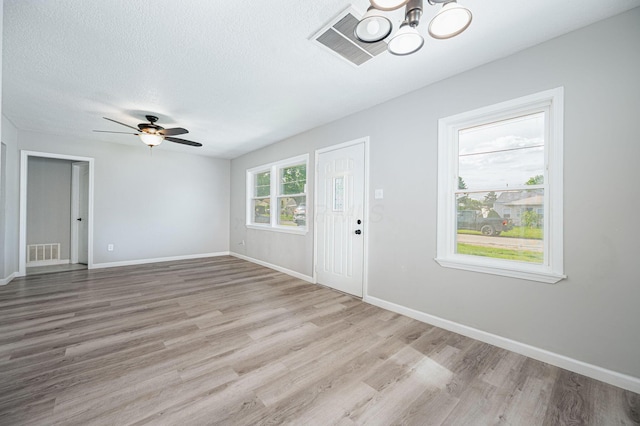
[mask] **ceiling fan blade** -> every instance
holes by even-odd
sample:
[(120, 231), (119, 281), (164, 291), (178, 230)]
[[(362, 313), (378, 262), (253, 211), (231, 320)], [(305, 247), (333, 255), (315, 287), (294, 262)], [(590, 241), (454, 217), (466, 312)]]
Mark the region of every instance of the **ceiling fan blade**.
[(137, 131), (139, 131), (139, 129), (135, 127), (125, 124), (109, 118), (105, 117), (102, 117), (105, 119), (112, 122), (119, 124)]
[(159, 131), (158, 133), (165, 136), (172, 136), (184, 134), (188, 133), (188, 130), (183, 128), (172, 128), (168, 129), (164, 129)]
[(202, 145), (201, 143), (195, 142), (190, 141), (178, 138), (169, 137), (165, 137), (165, 140), (173, 142), (187, 145), (197, 147), (201, 147)]
[(134, 135), (138, 135), (137, 133), (123, 132), (111, 131), (93, 130), (93, 132), (110, 133), (125, 134)]

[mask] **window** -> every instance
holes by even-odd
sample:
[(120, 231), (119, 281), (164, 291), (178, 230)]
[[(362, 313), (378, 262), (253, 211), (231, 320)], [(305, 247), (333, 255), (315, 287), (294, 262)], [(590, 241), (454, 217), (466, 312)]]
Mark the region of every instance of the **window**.
[(307, 175), (308, 155), (305, 155), (262, 166), (247, 170), (247, 226), (256, 229), (265, 229), (296, 233), (305, 233), (307, 229), (306, 221), (307, 217)]
[(439, 120), (437, 261), (443, 266), (552, 283), (563, 279), (562, 202), (562, 145), (563, 89), (559, 88)]

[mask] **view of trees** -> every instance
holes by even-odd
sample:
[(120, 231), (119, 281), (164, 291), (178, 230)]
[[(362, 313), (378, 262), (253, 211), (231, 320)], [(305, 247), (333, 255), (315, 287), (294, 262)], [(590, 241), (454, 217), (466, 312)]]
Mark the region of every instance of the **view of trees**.
[[(487, 210), (491, 210), (498, 197), (495, 191), (490, 191), (485, 197), (483, 201), (473, 199), (466, 194), (458, 197), (458, 210), (474, 210), (479, 211), (484, 209)], [(467, 189), (467, 185), (462, 177), (458, 177), (458, 189)]]
[(496, 192), (492, 191), (488, 193), (487, 194), (484, 199), (484, 203), (483, 203), (487, 208), (492, 209), (497, 199), (497, 195)]
[(527, 185), (542, 185), (544, 182), (544, 176), (542, 175), (536, 175), (536, 176), (529, 178), (530, 179), (526, 182), (524, 183)]
[[(483, 204), (479, 201), (471, 198), (466, 194), (462, 194), (464, 195), (458, 197), (458, 210), (481, 210)], [(462, 177), (458, 177), (458, 189), (467, 189), (467, 186)]]
[[(467, 194), (458, 195), (458, 210), (488, 211), (488, 215), (492, 217), (492, 213), (497, 217), (497, 213), (493, 210), (495, 202), (498, 200), (498, 194), (494, 191), (492, 191), (487, 193), (482, 201), (473, 199)], [(531, 228), (540, 227), (542, 218), (540, 214), (533, 210), (527, 210), (522, 213), (521, 219), (522, 225)], [(544, 175), (537, 175), (529, 178), (525, 184), (526, 185), (540, 185), (544, 183)], [(467, 189), (467, 185), (462, 177), (458, 177), (458, 189)], [(536, 192), (539, 190), (531, 190)]]
[(524, 226), (532, 228), (535, 227), (539, 227), (540, 225), (540, 215), (536, 212), (532, 210), (528, 210), (524, 212), (523, 212), (521, 216), (521, 220)]
[(261, 173), (255, 174), (256, 178), (256, 197), (268, 197), (270, 194), (270, 172), (265, 172)]
[(297, 194), (305, 193), (306, 177), (306, 167), (305, 163), (300, 165), (294, 166), (281, 169), (281, 195)]

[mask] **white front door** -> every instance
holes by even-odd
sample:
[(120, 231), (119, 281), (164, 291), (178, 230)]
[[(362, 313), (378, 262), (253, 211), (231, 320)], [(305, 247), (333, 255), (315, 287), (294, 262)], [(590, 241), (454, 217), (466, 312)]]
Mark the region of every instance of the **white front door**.
[(316, 278), (319, 283), (359, 297), (363, 297), (364, 254), (365, 172), (365, 142), (362, 141), (351, 145), (318, 151), (316, 165), (317, 174), (316, 187), (317, 194), (315, 211), (316, 215)]

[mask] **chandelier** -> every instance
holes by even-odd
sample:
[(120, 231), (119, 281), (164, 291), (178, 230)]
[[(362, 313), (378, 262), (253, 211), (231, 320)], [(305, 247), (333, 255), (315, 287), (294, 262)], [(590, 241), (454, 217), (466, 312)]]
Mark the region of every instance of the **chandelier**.
[[(391, 20), (385, 16), (384, 12), (396, 10), (406, 5), (404, 20), (397, 31), (388, 41), (387, 48), (390, 53), (401, 56), (411, 54), (419, 50), (424, 45), (424, 39), (417, 29), (423, 12), (423, 0), (370, 0), (371, 5), (356, 27), (355, 34), (358, 40), (368, 43), (378, 42), (390, 36), (393, 28)], [(473, 16), (469, 10), (458, 4), (456, 0), (426, 0), (431, 5), (443, 4), (441, 8), (429, 24), (428, 31), (433, 38), (440, 39), (447, 39), (462, 33), (470, 24)]]

